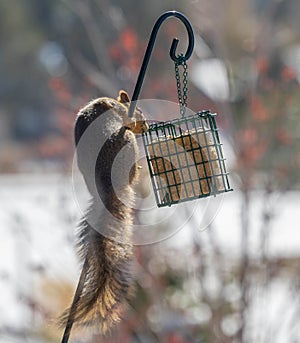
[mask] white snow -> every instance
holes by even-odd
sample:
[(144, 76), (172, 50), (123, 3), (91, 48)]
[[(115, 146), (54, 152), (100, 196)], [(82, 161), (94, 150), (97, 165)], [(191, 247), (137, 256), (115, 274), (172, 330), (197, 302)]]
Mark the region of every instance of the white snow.
[[(28, 307), (21, 300), (23, 295), (32, 295), (36, 286), (38, 270), (57, 280), (66, 279), (75, 284), (78, 272), (78, 263), (75, 253), (75, 236), (74, 229), (79, 216), (78, 205), (75, 200), (70, 175), (38, 175), (4, 175), (0, 177), (0, 279), (0, 328), (8, 326), (21, 330), (31, 325)], [(299, 202), (300, 192), (294, 192), (272, 195), (267, 204), (262, 192), (251, 193), (249, 217), (249, 251), (251, 256), (256, 257), (261, 253), (262, 209), (266, 205), (274, 209), (267, 254), (271, 256), (286, 257), (299, 256), (300, 248), (300, 238), (299, 227), (300, 219)], [(196, 230), (204, 241), (208, 230), (212, 230), (223, 253), (231, 259), (238, 258), (241, 252), (241, 226), (240, 217), (242, 194), (236, 190), (224, 195), (195, 202), (195, 212), (192, 219), (170, 239), (178, 246), (188, 244), (191, 230)], [(271, 285), (270, 292), (264, 295), (266, 305), (263, 310), (260, 304), (253, 305), (260, 309), (253, 318), (253, 325), (259, 325), (258, 321), (268, 315), (269, 331), (275, 325), (278, 318), (268, 314), (276, 314), (281, 305), (286, 317), (286, 324), (295, 308), (292, 303), (293, 299), (288, 298), (288, 289), (286, 289), (285, 280), (278, 284)], [(283, 322), (283, 331), (278, 334), (281, 343), (287, 329)], [(235, 330), (236, 323), (227, 317), (231, 330)], [(1, 338), (0, 343), (15, 342), (19, 341)], [(170, 218), (177, 218), (179, 211), (175, 209)], [(257, 299), (262, 299), (261, 294)]]

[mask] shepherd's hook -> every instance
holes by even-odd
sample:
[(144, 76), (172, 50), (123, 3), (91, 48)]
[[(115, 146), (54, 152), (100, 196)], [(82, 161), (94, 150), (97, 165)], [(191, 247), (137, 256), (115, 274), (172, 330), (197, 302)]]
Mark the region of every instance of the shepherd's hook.
[(175, 11), (169, 11), (162, 14), (158, 19), (153, 27), (147, 48), (144, 57), (132, 98), (129, 110), (129, 117), (132, 117), (134, 111), (136, 106), (136, 102), (138, 99), (146, 71), (150, 58), (153, 48), (158, 31), (163, 21), (172, 16), (177, 18), (181, 20), (184, 24), (188, 32), (189, 42), (187, 50), (185, 56), (179, 55), (176, 56), (176, 49), (178, 45), (179, 40), (176, 38), (173, 39), (172, 44), (170, 50), (170, 55), (171, 59), (175, 62), (182, 62), (188, 60), (192, 53), (194, 46), (194, 36), (192, 27), (189, 21), (182, 13)]

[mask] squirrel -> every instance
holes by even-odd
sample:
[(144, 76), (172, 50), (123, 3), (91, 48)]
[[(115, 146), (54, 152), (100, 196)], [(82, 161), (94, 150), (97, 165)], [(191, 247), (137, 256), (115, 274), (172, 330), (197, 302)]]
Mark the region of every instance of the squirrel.
[(132, 294), (132, 277), (131, 266), (133, 255), (131, 239), (133, 219), (131, 204), (134, 199), (133, 183), (137, 180), (139, 168), (137, 163), (138, 153), (138, 147), (135, 135), (147, 131), (148, 127), (145, 117), (139, 108), (135, 108), (132, 118), (128, 116), (130, 101), (128, 94), (121, 90), (117, 99), (102, 97), (91, 101), (78, 112), (74, 132), (78, 167), (83, 176), (92, 199), (90, 206), (79, 225), (78, 245), (80, 258), (83, 262), (83, 267), (71, 307), (61, 316), (61, 324), (67, 324), (62, 342), (67, 342), (73, 323), (92, 325), (98, 325), (101, 333), (106, 335), (119, 320), (126, 302)]

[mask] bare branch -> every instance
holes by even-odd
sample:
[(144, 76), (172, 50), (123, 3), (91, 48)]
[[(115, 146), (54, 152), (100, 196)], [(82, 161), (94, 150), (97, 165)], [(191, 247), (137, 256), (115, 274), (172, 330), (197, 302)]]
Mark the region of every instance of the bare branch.
[(82, 74), (86, 76), (90, 82), (94, 84), (100, 91), (108, 96), (114, 96), (116, 95), (118, 90), (115, 84), (112, 80), (102, 73), (92, 64), (84, 58), (81, 54), (78, 54), (71, 59), (74, 64)]
[(85, 28), (90, 42), (92, 46), (95, 53), (97, 59), (97, 63), (100, 69), (110, 76), (110, 78), (114, 79), (114, 68), (111, 62), (107, 53), (107, 45), (103, 37), (101, 30), (97, 25), (97, 21), (92, 12), (89, 4), (85, 2), (79, 1), (75, 1), (77, 2), (72, 2), (72, 6), (66, 2), (65, 2), (68, 6), (81, 20)]

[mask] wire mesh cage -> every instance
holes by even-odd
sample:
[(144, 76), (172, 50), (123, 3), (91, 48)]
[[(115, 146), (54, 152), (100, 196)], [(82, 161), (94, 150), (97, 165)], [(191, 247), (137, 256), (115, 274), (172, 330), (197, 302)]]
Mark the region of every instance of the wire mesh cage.
[(213, 114), (209, 111), (202, 111), (193, 115), (166, 122), (160, 122), (151, 124), (148, 131), (143, 134), (143, 141), (154, 192), (158, 207), (169, 206), (182, 202), (205, 197), (231, 191), (224, 159), (215, 118), (216, 114)]

